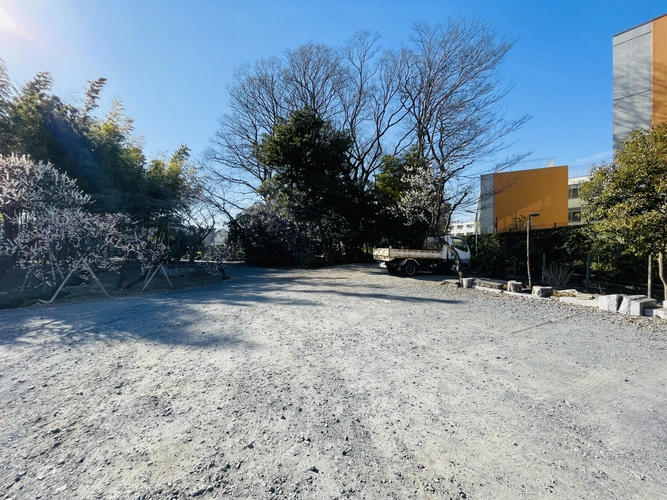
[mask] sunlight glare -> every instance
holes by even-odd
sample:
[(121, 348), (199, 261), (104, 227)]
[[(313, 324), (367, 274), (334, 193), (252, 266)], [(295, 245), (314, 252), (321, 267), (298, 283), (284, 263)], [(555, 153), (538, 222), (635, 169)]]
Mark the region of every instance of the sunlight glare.
[(0, 29), (8, 31), (14, 31), (16, 26), (2, 6), (0, 6)]

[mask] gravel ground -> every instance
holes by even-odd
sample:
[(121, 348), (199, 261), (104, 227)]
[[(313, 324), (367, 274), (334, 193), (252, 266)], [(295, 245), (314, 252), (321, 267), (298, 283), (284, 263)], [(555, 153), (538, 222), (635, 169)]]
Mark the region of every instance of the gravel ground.
[(667, 498), (667, 323), (655, 318), (632, 320), (613, 314), (555, 303), (441, 286), (437, 277), (397, 278), (374, 266), (348, 266), (318, 270), (266, 270), (234, 265), (228, 270), (233, 279), (210, 287), (57, 306), (0, 311), (0, 498), (129, 499), (242, 497), (247, 498), (463, 498), (476, 499), (555, 498)]

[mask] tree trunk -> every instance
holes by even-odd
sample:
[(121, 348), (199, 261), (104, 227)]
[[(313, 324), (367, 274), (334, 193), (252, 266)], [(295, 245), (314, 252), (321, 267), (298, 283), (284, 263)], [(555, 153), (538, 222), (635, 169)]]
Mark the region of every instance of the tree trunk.
[(663, 286), (663, 300), (667, 303), (667, 280), (665, 274), (665, 268), (664, 264), (665, 250), (663, 247), (659, 252), (658, 257), (658, 264), (659, 276), (662, 282)]
[(461, 287), (463, 286), (463, 280), (464, 276), (463, 271), (463, 267), (461, 263), (460, 257), (455, 247), (447, 242), (444, 237), (438, 237), (439, 241), (447, 247), (451, 251), (454, 256), (457, 273), (459, 278), (459, 282), (458, 286)]
[(648, 261), (648, 271), (647, 276), (648, 274), (647, 283), (647, 296), (651, 299), (653, 294), (652, 289), (652, 273), (653, 271), (652, 266), (653, 256), (649, 254)]
[[(17, 235), (18, 229), (15, 223), (10, 220), (16, 215), (16, 210), (10, 209), (3, 213), (2, 214), (4, 239), (9, 240), (14, 239)], [(17, 258), (16, 252), (15, 254), (0, 257), (0, 282), (9, 270), (16, 264)]]
[(126, 285), (122, 286), (122, 290), (127, 290), (131, 288), (143, 280), (146, 279), (148, 273), (152, 267), (151, 268), (145, 271), (141, 272), (141, 274), (134, 280)]

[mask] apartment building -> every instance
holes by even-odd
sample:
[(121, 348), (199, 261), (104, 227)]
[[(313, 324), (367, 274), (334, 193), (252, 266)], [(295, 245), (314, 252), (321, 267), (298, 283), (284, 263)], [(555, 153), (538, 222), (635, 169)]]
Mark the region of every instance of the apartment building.
[(564, 165), (482, 175), (480, 179), (481, 186), (477, 217), (479, 233), (503, 232), (525, 228), (525, 221), (530, 214), (539, 213), (540, 215), (532, 219), (532, 226), (536, 228), (558, 227), (568, 225), (569, 210), (568, 193), (568, 166)]
[(615, 150), (619, 149), (622, 141), (632, 130), (647, 129), (656, 124), (667, 120), (667, 14), (613, 36), (613, 146)]

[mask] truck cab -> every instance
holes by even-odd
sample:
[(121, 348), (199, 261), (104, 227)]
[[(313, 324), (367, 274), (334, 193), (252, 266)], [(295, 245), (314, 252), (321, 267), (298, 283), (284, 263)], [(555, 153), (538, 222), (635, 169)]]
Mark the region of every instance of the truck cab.
[[(414, 276), (418, 271), (449, 272), (455, 265), (456, 259), (454, 254), (448, 245), (454, 248), (463, 267), (468, 267), (470, 263), (470, 250), (465, 239), (459, 236), (445, 236), (440, 238), (431, 236), (425, 240), (422, 250), (413, 249), (375, 248), (373, 252), (374, 259), (379, 262), (392, 274), (402, 274), (408, 276)], [(442, 239), (448, 244), (443, 244)]]

